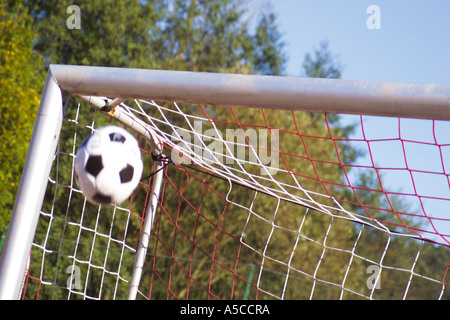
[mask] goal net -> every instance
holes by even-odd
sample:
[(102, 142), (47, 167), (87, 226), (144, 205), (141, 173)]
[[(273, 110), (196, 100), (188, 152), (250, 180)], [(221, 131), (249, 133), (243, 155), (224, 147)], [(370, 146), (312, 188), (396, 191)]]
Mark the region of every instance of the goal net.
[[(283, 79), (290, 86), (278, 89), (279, 77), (233, 76), (186, 73), (151, 73), (151, 81), (136, 70), (64, 66), (51, 66), (55, 83), (44, 92), (43, 99), (65, 114), (53, 149), (31, 141), (28, 159), (32, 148), (47, 153), (48, 171), (42, 184), (42, 201), (22, 184), (16, 205), (0, 266), (0, 291), (12, 292), (5, 280), (10, 269), (18, 269), (15, 286), (18, 299), (230, 299), (247, 300), (276, 299), (450, 299), (448, 272), (450, 237), (450, 121), (448, 99), (443, 101), (441, 86), (430, 93), (430, 87), (415, 87), (390, 84), (390, 97), (379, 95), (371, 84), (365, 83), (355, 95), (346, 90), (356, 85), (341, 80)], [(122, 126), (137, 138), (144, 162), (142, 179), (130, 198), (116, 206), (96, 206), (87, 201), (75, 180), (74, 165), (77, 150), (85, 138), (98, 128), (110, 125)], [(37, 203), (36, 215), (26, 227), (18, 227), (24, 220), (20, 207), (24, 203)], [(17, 245), (26, 229), (33, 231), (24, 257), (18, 258)], [(23, 176), (45, 171), (35, 165), (26, 165)], [(259, 81), (268, 83), (264, 91), (254, 91)], [(217, 77), (217, 83), (210, 83), (210, 76)], [(48, 98), (52, 89), (58, 98)], [(14, 265), (14, 259), (20, 260), (23, 266)], [(296, 81), (305, 81), (301, 89)]]

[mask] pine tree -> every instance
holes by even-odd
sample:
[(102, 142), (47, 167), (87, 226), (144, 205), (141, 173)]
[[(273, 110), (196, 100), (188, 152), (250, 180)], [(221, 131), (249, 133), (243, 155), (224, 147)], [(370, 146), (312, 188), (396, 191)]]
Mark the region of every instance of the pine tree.
[(263, 14), (256, 29), (256, 33), (253, 40), (254, 56), (252, 64), (252, 69), (255, 73), (267, 75), (282, 75), (284, 71), (286, 61), (286, 57), (283, 50), (285, 45), (279, 32), (276, 23), (276, 17), (274, 13), (270, 13), (266, 14)]
[(322, 40), (319, 44), (319, 48), (315, 50), (313, 54), (309, 53), (306, 54), (304, 60), (303, 64), (304, 72), (307, 77), (314, 78), (332, 78), (337, 79), (341, 78), (343, 67), (336, 61), (336, 57), (334, 57), (329, 49), (329, 44), (328, 40)]

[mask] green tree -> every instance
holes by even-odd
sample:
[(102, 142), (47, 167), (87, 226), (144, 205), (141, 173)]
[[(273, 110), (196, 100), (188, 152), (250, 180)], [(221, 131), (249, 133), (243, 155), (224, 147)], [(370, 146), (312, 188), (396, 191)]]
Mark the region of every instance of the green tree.
[(248, 73), (281, 74), (285, 61), (283, 47), (273, 14), (263, 14), (260, 19), (256, 31), (252, 31), (244, 17), (247, 10), (246, 1), (198, 0), (183, 1), (179, 0), (138, 1), (128, 0), (114, 1), (82, 1), (78, 3), (81, 14), (81, 29), (68, 29), (66, 23), (68, 17), (67, 4), (59, 1), (26, 1), (25, 5), (30, 8), (39, 36), (34, 48), (45, 56), (48, 63), (136, 67), (202, 71), (223, 71)]
[(274, 13), (269, 13), (267, 14), (263, 14), (257, 26), (253, 44), (254, 52), (254, 58), (252, 62), (252, 69), (255, 73), (267, 75), (282, 75), (285, 69), (286, 57), (283, 50), (285, 45), (279, 32), (276, 23), (276, 17)]
[(341, 78), (341, 75), (343, 68), (332, 54), (329, 48), (329, 44), (328, 40), (322, 40), (319, 45), (319, 48), (315, 50), (313, 54), (307, 53), (305, 56), (303, 64), (304, 72), (307, 77), (316, 78), (332, 78), (336, 79)]
[(164, 26), (160, 35), (162, 45), (159, 52), (159, 58), (165, 61), (165, 67), (169, 69), (201, 71), (228, 71), (248, 67), (248, 56), (252, 49), (248, 31), (247, 22), (241, 19), (245, 9), (236, 1), (219, 1), (191, 0), (187, 1), (173, 0), (170, 9), (166, 11), (166, 16), (163, 21)]
[[(65, 24), (67, 6), (57, 1), (26, 1), (35, 19), (35, 26), (40, 36), (34, 47), (45, 56), (47, 63), (61, 63), (175, 69), (180, 70), (244, 72), (270, 72), (266, 66), (251, 68), (255, 61), (254, 44), (261, 50), (257, 59), (268, 58), (272, 55), (281, 55), (282, 50), (264, 50), (263, 32), (266, 27), (275, 35), (274, 17), (259, 25), (257, 35), (251, 31), (243, 16), (246, 7), (235, 1), (177, 1), (133, 2), (124, 0), (115, 2), (93, 1), (79, 4), (82, 16), (80, 30), (68, 30)], [(69, 241), (62, 238), (75, 239), (80, 232), (78, 228), (61, 223), (52, 227), (49, 239), (42, 237), (46, 232), (45, 223), (38, 227), (36, 242), (51, 248), (61, 248), (61, 254), (46, 254), (46, 279), (56, 282), (55, 291), (48, 293), (41, 291), (40, 297), (61, 297), (65, 294), (56, 287), (64, 285), (65, 277), (60, 275), (69, 261), (66, 256), (74, 254)], [(52, 179), (58, 182), (47, 190), (46, 199), (55, 202), (44, 204), (43, 212), (52, 212), (55, 216), (62, 219), (82, 210), (84, 206), (83, 199), (72, 199), (68, 212), (68, 192), (64, 185), (71, 184), (71, 158), (60, 154), (58, 159), (59, 171), (52, 170)], [(196, 241), (198, 248), (211, 248), (215, 236), (204, 227), (199, 228), (200, 235)], [(88, 133), (82, 124), (87, 127), (93, 121), (87, 108), (82, 108), (77, 116), (78, 130)], [(97, 208), (88, 204), (84, 210), (83, 226), (94, 226)], [(82, 232), (76, 257), (89, 256), (90, 247), (83, 244), (90, 242), (89, 233)], [(71, 153), (74, 135), (63, 131), (60, 141), (62, 152)], [(203, 258), (194, 272), (201, 281), (208, 281), (208, 261)], [(204, 209), (217, 215), (220, 211), (220, 202), (209, 200), (204, 203)], [(133, 266), (133, 256), (122, 262), (120, 274), (125, 278), (129, 278), (129, 266)], [(139, 224), (132, 223), (128, 228), (129, 238), (138, 238)], [(193, 247), (187, 243), (176, 255), (189, 257)], [(177, 170), (173, 176), (174, 183), (184, 184), (185, 175)], [(174, 235), (173, 223), (168, 221), (160, 226), (167, 229), (164, 235)], [(134, 195), (134, 203), (145, 203), (145, 190)], [(177, 204), (176, 193), (166, 194), (165, 202)], [(186, 288), (185, 282), (178, 287), (172, 282), (173, 291), (181, 295)], [(199, 189), (190, 187), (186, 194), (191, 194), (193, 199), (199, 199)], [(179, 224), (192, 225), (191, 216), (185, 213)], [(282, 68), (274, 64), (284, 60), (274, 57), (270, 66), (276, 72)], [(103, 260), (104, 251), (94, 251), (93, 260)], [(115, 285), (103, 285), (104, 296), (108, 296)], [(38, 275), (40, 266), (32, 263), (30, 274)], [(67, 114), (68, 119), (76, 113), (76, 109), (68, 109)], [(96, 116), (96, 127), (105, 121)], [(133, 206), (132, 212), (142, 212), (142, 208)], [(108, 216), (108, 208), (102, 208), (102, 216)], [(278, 46), (277, 38), (273, 40), (268, 46)], [(235, 241), (228, 241), (228, 252)], [(220, 284), (224, 280), (219, 277), (214, 283)], [(219, 182), (212, 187), (222, 190)], [(237, 226), (229, 231), (235, 233)], [(168, 214), (177, 214), (172, 209)], [(155, 292), (160, 287), (154, 284)], [(31, 297), (34, 290), (28, 290)], [(180, 209), (188, 210), (187, 205)], [(227, 287), (233, 283), (228, 280)], [(61, 267), (56, 271), (56, 264)], [(162, 285), (160, 292), (165, 292)], [(168, 272), (163, 268), (162, 273)]]
[(165, 12), (166, 1), (136, 1), (132, 0), (110, 1), (80, 1), (76, 3), (80, 7), (81, 19), (80, 29), (68, 29), (66, 22), (72, 13), (67, 13), (68, 3), (59, 1), (49, 1), (41, 0), (33, 1), (25, 0), (25, 4), (30, 10), (34, 18), (36, 29), (39, 33), (39, 37), (34, 46), (36, 50), (45, 56), (48, 63), (126, 67), (140, 67), (153, 68), (158, 66), (158, 58), (155, 53), (158, 46), (157, 37), (160, 33), (160, 23)]
[(37, 52), (32, 49), (33, 42), (38, 35), (32, 28), (33, 21), (26, 8), (10, 0), (9, 2), (0, 4), (0, 111), (2, 115), (0, 119), (0, 164), (2, 169), (0, 173), (0, 204), (0, 226), (8, 225), (26, 156), (29, 142), (33, 128), (35, 116), (39, 105), (40, 93), (44, 85), (45, 75), (42, 65), (43, 58)]

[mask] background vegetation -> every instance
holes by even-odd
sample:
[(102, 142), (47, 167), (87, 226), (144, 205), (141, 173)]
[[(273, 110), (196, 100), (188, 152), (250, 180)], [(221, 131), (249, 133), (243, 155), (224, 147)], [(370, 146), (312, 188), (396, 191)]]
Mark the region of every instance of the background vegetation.
[[(258, 196), (252, 209), (261, 219), (253, 217), (247, 228), (248, 212), (233, 204), (247, 204), (256, 192), (234, 185), (233, 203), (224, 201), (229, 186), (209, 176), (169, 166), (163, 194), (161, 214), (156, 219), (157, 235), (152, 238), (148, 262), (141, 287), (144, 296), (154, 299), (176, 298), (274, 298), (266, 292), (292, 299), (314, 298), (333, 299), (341, 297), (341, 284), (345, 282), (344, 298), (352, 299), (371, 294), (366, 285), (367, 267), (374, 261), (390, 266), (381, 275), (382, 288), (374, 292), (380, 298), (402, 298), (411, 275), (408, 271), (416, 261), (415, 273), (441, 280), (449, 260), (446, 248), (385, 234), (286, 203), (281, 203), (275, 216), (276, 199)], [(0, 133), (1, 189), (0, 226), (8, 225), (45, 77), (46, 67), (51, 63), (200, 71), (283, 75), (286, 59), (281, 35), (277, 28), (276, 16), (267, 8), (251, 16), (247, 1), (208, 0), (102, 1), (77, 1), (82, 13), (81, 29), (69, 30), (66, 25), (68, 3), (55, 0), (9, 1), (0, 5), (0, 91)], [(110, 121), (82, 104), (78, 110), (74, 102), (67, 115), (68, 120), (77, 118), (77, 123), (69, 122), (62, 134), (58, 164), (53, 170), (43, 209), (44, 213), (38, 228), (35, 242), (46, 246), (46, 251), (34, 249), (33, 254), (39, 257), (30, 267), (29, 284), (25, 293), (26, 298), (67, 298), (66, 268), (73, 263), (73, 255), (78, 261), (89, 261), (99, 268), (91, 268), (80, 262), (82, 277), (90, 285), (80, 290), (91, 296), (106, 298), (125, 298), (127, 287), (118, 278), (129, 279), (134, 259), (131, 248), (135, 249), (144, 210), (147, 186), (140, 186), (129, 205), (132, 216), (125, 211), (92, 206), (68, 187), (72, 184), (72, 154), (81, 141), (73, 136), (73, 128), (81, 137), (89, 134), (93, 121), (96, 128)], [(348, 138), (354, 127), (340, 124), (340, 116), (306, 113), (295, 114), (304, 135), (321, 136), (328, 133), (327, 121), (335, 138)], [(340, 78), (343, 70), (330, 51), (326, 41), (321, 41), (317, 50), (305, 56), (303, 67), (307, 77)], [(407, 298), (438, 298), (443, 286), (414, 275)], [(293, 123), (286, 123), (286, 112), (273, 110), (266, 113), (272, 127), (294, 132)], [(314, 150), (316, 160), (334, 161), (335, 157), (326, 140), (317, 140)], [(258, 123), (264, 121), (257, 110), (235, 110), (240, 123)], [(327, 181), (342, 182), (344, 172), (325, 166), (320, 173)], [(358, 158), (360, 152), (343, 143), (341, 153), (342, 161), (350, 163)], [(315, 177), (314, 168), (301, 168), (301, 163), (290, 159), (289, 168), (306, 176)], [(293, 258), (289, 260), (297, 236), (292, 232), (278, 232), (282, 228), (297, 231), (300, 222), (305, 223)], [(295, 150), (302, 146), (296, 138), (285, 136), (282, 143), (285, 150)], [(271, 259), (265, 259), (263, 275), (257, 291), (255, 272), (259, 272), (263, 249)], [(382, 207), (383, 197), (368, 194), (364, 200), (375, 207)], [(323, 186), (305, 178), (304, 185), (309, 190), (324, 193)], [(367, 176), (361, 176), (358, 185), (369, 188), (374, 182)], [(348, 191), (335, 190), (343, 200), (353, 200)], [(216, 119), (228, 121), (229, 115), (215, 112)], [(37, 278), (54, 285), (48, 287), (35, 284)], [(242, 241), (255, 250), (249, 250), (237, 241), (245, 229)], [(197, 107), (184, 106), (193, 113), (202, 111)], [(270, 233), (273, 237), (268, 248), (263, 248)], [(350, 263), (352, 248), (359, 258)], [(349, 204), (349, 209), (361, 213), (361, 208)], [(286, 267), (287, 262), (301, 272), (294, 272)], [(44, 257), (47, 266), (41, 270), (40, 262)], [(110, 242), (111, 235), (124, 242)], [(292, 272), (289, 281), (285, 282), (287, 272)], [(73, 239), (81, 239), (77, 248)], [(420, 249), (420, 260), (414, 260)], [(66, 222), (76, 220), (75, 226)], [(272, 224), (279, 226), (274, 232)]]

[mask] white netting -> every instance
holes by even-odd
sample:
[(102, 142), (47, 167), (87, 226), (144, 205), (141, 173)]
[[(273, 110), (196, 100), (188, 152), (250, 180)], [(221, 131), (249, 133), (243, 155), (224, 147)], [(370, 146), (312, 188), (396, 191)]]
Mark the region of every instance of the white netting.
[[(445, 278), (449, 261), (445, 229), (434, 230), (428, 226), (445, 224), (447, 219), (429, 214), (425, 205), (410, 211), (403, 199), (415, 198), (423, 202), (435, 200), (445, 207), (450, 203), (450, 196), (431, 197), (418, 191), (404, 192), (384, 186), (380, 171), (396, 168), (377, 166), (373, 159), (368, 165), (357, 164), (348, 146), (356, 142), (371, 146), (384, 140), (376, 138), (352, 138), (342, 133), (330, 115), (203, 105), (192, 105), (135, 100), (120, 104), (110, 114), (114, 118), (131, 117), (137, 125), (156, 133), (164, 146), (164, 152), (173, 162), (166, 166), (162, 192), (139, 291), (139, 298), (158, 299), (272, 299), (425, 298), (436, 299), (448, 297)], [(81, 105), (69, 110), (51, 176), (31, 257), (30, 269), (24, 292), (24, 298), (54, 298), (125, 299), (133, 267), (135, 250), (143, 221), (151, 178), (142, 181), (130, 200), (116, 207), (95, 207), (87, 202), (74, 182), (72, 170), (76, 150), (86, 135), (96, 128), (110, 123), (108, 118)], [(144, 178), (152, 173), (152, 159), (148, 143), (137, 134), (145, 161)], [(441, 150), (442, 176), (448, 180), (446, 151), (450, 144), (436, 140), (434, 146)], [(357, 173), (365, 169), (376, 173), (363, 176), (367, 184), (354, 183)], [(357, 117), (360, 128), (366, 124), (364, 117)], [(420, 170), (402, 169), (414, 176)]]

